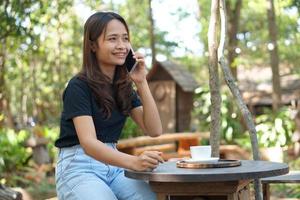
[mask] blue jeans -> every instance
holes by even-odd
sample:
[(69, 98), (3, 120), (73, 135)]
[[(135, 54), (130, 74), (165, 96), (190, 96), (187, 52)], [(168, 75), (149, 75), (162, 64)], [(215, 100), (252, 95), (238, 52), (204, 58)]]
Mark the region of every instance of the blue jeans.
[[(156, 196), (146, 181), (130, 179), (124, 176), (124, 170), (121, 168), (103, 163), (96, 160), (86, 154), (79, 144), (75, 146), (60, 149), (56, 169), (56, 185), (57, 195), (59, 200), (155, 200)], [(115, 144), (107, 143), (111, 148), (116, 148)]]

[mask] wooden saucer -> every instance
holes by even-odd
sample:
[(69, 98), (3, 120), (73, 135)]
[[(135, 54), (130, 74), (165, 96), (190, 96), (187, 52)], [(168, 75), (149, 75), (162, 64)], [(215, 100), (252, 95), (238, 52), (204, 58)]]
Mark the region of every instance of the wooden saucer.
[(198, 161), (200, 162), (189, 162), (185, 160), (181, 160), (176, 162), (176, 166), (180, 168), (190, 168), (194, 169), (207, 168), (218, 168), (233, 167), (242, 165), (240, 160), (235, 160), (219, 159), (218, 161), (212, 162)]

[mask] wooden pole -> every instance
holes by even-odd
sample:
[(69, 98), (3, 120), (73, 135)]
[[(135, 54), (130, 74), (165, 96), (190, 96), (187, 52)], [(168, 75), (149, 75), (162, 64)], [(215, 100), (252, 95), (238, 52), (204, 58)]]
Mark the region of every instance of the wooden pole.
[(221, 115), (220, 111), (221, 103), (220, 86), (219, 79), (218, 64), (217, 51), (218, 47), (217, 36), (218, 12), (219, 4), (219, 0), (211, 0), (211, 13), (208, 32), (208, 38), (209, 60), (209, 83), (211, 98), (211, 115), (210, 138), (210, 143), (212, 147), (212, 157), (219, 157), (220, 134), (221, 124)]

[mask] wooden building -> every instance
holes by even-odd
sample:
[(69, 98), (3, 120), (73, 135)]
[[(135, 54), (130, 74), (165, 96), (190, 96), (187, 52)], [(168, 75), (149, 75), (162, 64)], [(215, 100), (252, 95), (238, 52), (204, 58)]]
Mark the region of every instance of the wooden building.
[(148, 73), (147, 78), (149, 82), (150, 89), (156, 102), (160, 115), (162, 121), (163, 129), (163, 133), (190, 131), (191, 111), (193, 107), (193, 97), (194, 91), (198, 85), (191, 73), (190, 73), (182, 66), (177, 64), (170, 61), (166, 61), (162, 62), (156, 62)]
[[(272, 73), (270, 67), (254, 67), (250, 69), (244, 69), (238, 72), (239, 88), (241, 90), (243, 99), (250, 109), (250, 110), (254, 115), (264, 113), (263, 108), (272, 108), (272, 82), (271, 77)], [(291, 105), (293, 109), (300, 111), (300, 79), (299, 75), (295, 74), (286, 73), (285, 75), (280, 76), (282, 99), (282, 105)]]

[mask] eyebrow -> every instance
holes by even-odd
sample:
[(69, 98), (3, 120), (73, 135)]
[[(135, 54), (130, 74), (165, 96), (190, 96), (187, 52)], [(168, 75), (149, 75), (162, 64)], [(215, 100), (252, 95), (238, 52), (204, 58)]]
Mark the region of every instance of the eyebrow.
[(121, 35), (122, 36), (128, 36), (128, 34), (127, 33), (123, 34), (119, 34), (113, 33), (114, 34), (110, 34), (106, 35), (106, 37), (117, 36)]

